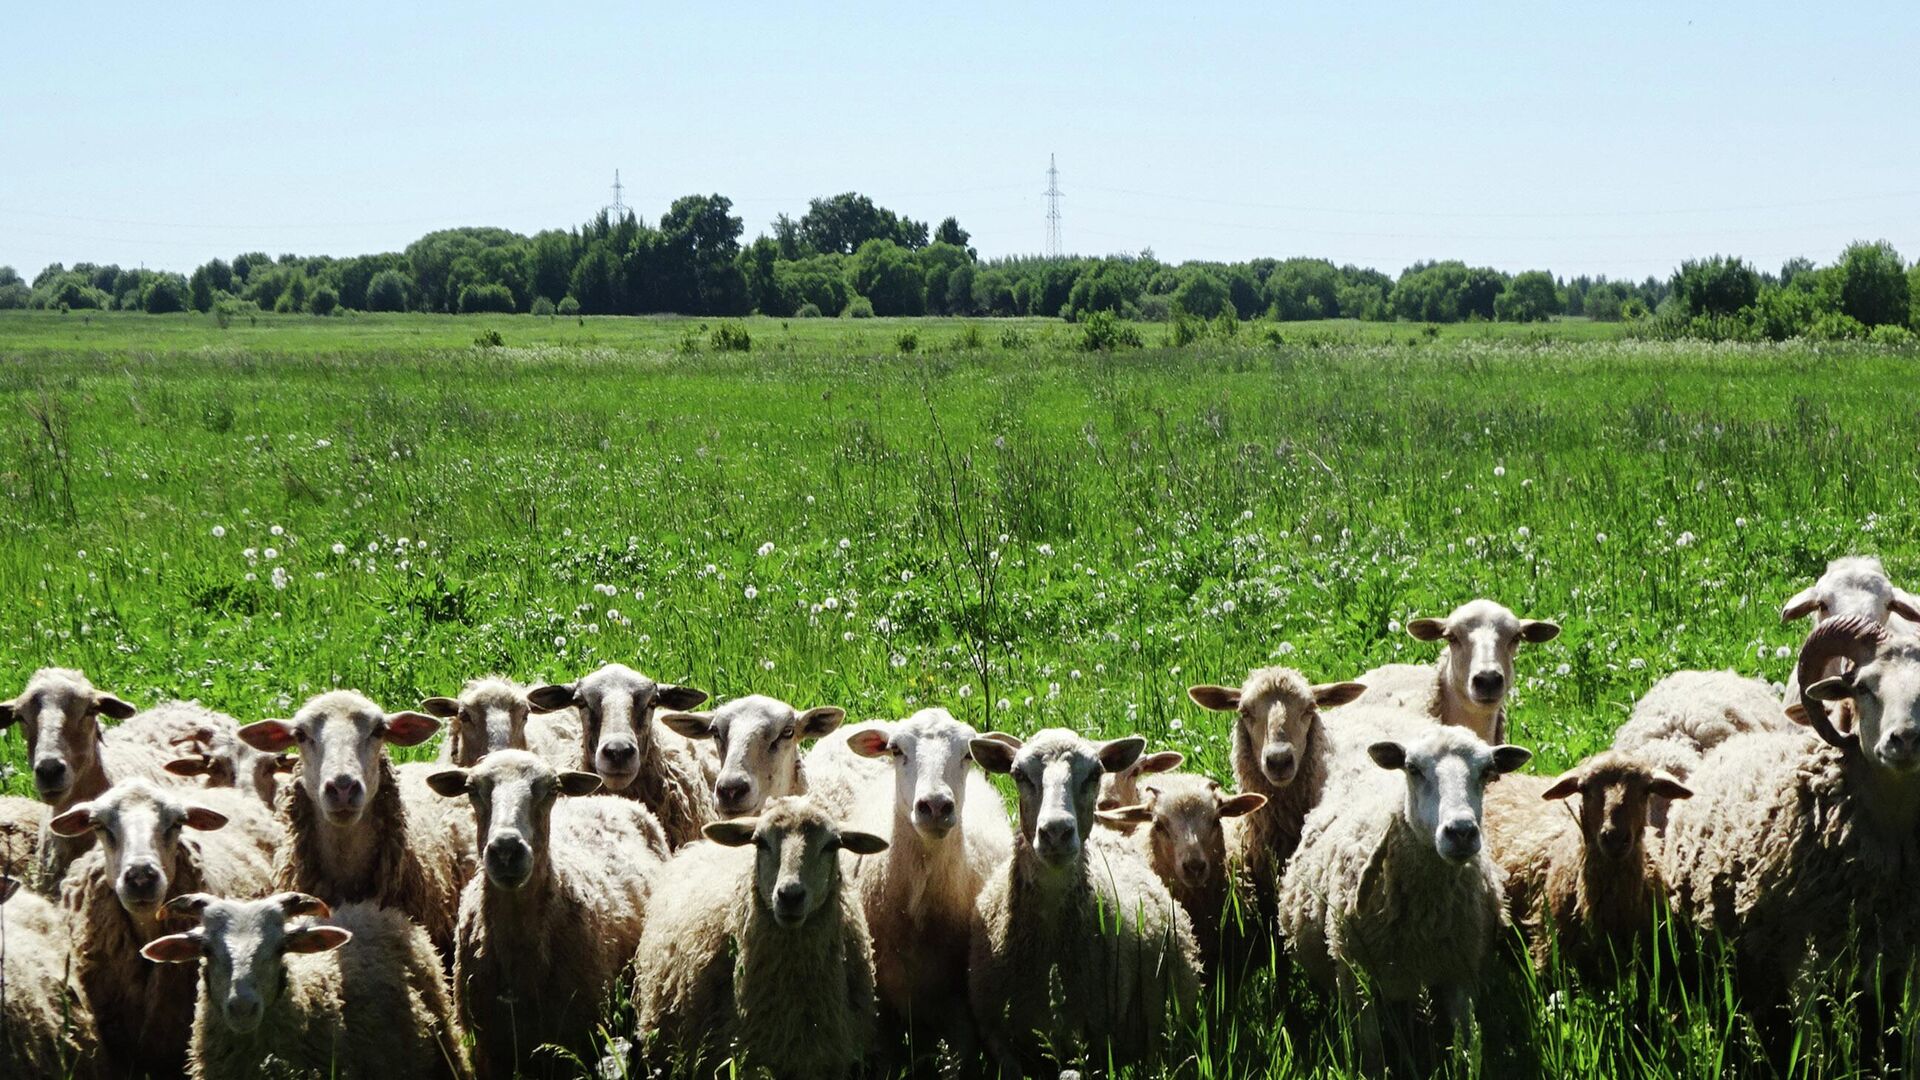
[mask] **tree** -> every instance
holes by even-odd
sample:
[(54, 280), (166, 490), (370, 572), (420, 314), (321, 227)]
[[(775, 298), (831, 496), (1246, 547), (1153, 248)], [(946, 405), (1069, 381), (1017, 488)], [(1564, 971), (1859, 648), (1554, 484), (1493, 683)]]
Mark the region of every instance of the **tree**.
[(1097, 312), (1119, 313), (1132, 297), (1132, 292), (1123, 276), (1103, 263), (1078, 276), (1070, 292), (1067, 306), (1069, 318), (1079, 321)]
[(1897, 251), (1885, 240), (1872, 243), (1856, 242), (1844, 250), (1835, 266), (1840, 311), (1869, 328), (1880, 325), (1905, 325), (1910, 319), (1910, 288), (1904, 263)]
[(143, 309), (150, 314), (162, 314), (186, 311), (188, 292), (185, 284), (176, 274), (161, 274), (154, 278), (146, 287), (142, 301)]
[(855, 292), (871, 301), (874, 313), (883, 316), (922, 315), (925, 311), (925, 287), (923, 277), (911, 253), (889, 239), (870, 239), (862, 244), (850, 263), (850, 278)]
[(1211, 320), (1232, 307), (1227, 287), (1218, 277), (1209, 272), (1202, 271), (1188, 276), (1172, 294), (1172, 306), (1176, 313)]
[(1525, 322), (1544, 321), (1560, 310), (1561, 305), (1554, 278), (1549, 271), (1528, 271), (1515, 276), (1504, 291), (1496, 297), (1495, 306), (1496, 316), (1502, 321)]
[(744, 279), (746, 292), (754, 309), (763, 315), (788, 316), (794, 311), (782, 294), (776, 268), (779, 260), (779, 248), (775, 241), (763, 235), (741, 251), (738, 261)]
[(590, 314), (620, 314), (625, 291), (624, 278), (620, 259), (615, 255), (611, 244), (605, 241), (596, 241), (573, 269), (569, 293), (579, 303), (581, 311)]
[(489, 313), (512, 313), (517, 309), (512, 292), (506, 286), (494, 283), (464, 285), (459, 295), (458, 306), (461, 314)]
[(309, 301), (309, 308), (314, 315), (321, 316), (331, 315), (339, 306), (339, 298), (337, 292), (330, 286), (324, 284), (314, 288)]
[(1338, 317), (1343, 314), (1340, 293), (1344, 283), (1340, 272), (1327, 260), (1299, 258), (1288, 260), (1275, 266), (1264, 283), (1263, 294), (1266, 305), (1275, 319), (1284, 321), (1307, 320)]
[(195, 269), (189, 279), (190, 305), (194, 311), (204, 313), (211, 310), (213, 302), (213, 287), (211, 275), (206, 264)]
[(1752, 305), (1759, 295), (1760, 278), (1750, 265), (1735, 257), (1715, 256), (1709, 259), (1685, 261), (1672, 277), (1672, 290), (1683, 312), (1689, 316), (1727, 316)]
[(366, 289), (365, 310), (379, 312), (398, 312), (407, 310), (413, 291), (413, 284), (409, 276), (397, 270), (389, 269), (374, 274)]
[(731, 200), (717, 194), (686, 196), (676, 200), (660, 221), (665, 310), (691, 314), (744, 315), (750, 306), (745, 278), (736, 262), (740, 249), (739, 238), (743, 230), (742, 218), (731, 215)]
[(943, 242), (936, 242), (920, 250), (916, 256), (922, 268), (926, 311), (933, 314), (952, 314), (947, 305), (950, 277), (961, 268), (971, 266), (971, 259), (964, 248)]
[(933, 233), (934, 243), (948, 244), (966, 250), (970, 241), (970, 234), (960, 226), (955, 217), (949, 216), (941, 221)]
[(869, 240), (886, 239), (908, 249), (917, 249), (926, 245), (929, 231), (924, 223), (911, 221), (876, 205), (867, 196), (849, 192), (827, 198), (817, 198), (810, 201), (808, 212), (800, 219), (799, 228), (806, 245), (816, 252), (850, 254), (856, 251)]

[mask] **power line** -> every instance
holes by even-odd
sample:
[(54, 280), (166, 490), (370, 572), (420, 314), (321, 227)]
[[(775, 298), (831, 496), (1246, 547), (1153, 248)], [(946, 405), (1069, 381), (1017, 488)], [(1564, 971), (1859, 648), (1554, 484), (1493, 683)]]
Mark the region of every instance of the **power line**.
[(1920, 197), (1920, 189), (1757, 204), (1712, 206), (1685, 208), (1661, 207), (1640, 210), (1556, 211), (1502, 211), (1482, 212), (1340, 207), (1235, 200), (1092, 185), (1086, 185), (1090, 191), (1162, 200), (1299, 213), (1387, 217), (1484, 219), (1531, 219), (1626, 218), (1751, 212)]
[(1049, 156), (1048, 187), (1045, 194), (1048, 199), (1046, 253), (1049, 258), (1059, 258), (1062, 254), (1059, 201), (1063, 194), (1058, 187), (1058, 172), (1054, 156), (1051, 152)]

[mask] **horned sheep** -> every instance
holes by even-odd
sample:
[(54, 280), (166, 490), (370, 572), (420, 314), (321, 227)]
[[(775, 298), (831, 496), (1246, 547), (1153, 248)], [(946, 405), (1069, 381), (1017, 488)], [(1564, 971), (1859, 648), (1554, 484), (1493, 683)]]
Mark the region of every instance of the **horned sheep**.
[[(1872, 556), (1847, 556), (1830, 561), (1819, 579), (1789, 599), (1782, 606), (1781, 619), (1784, 624), (1814, 615), (1816, 629), (1827, 621), (1852, 616), (1876, 625), (1915, 632), (1920, 621), (1920, 599), (1893, 584), (1879, 558)], [(1789, 710), (1799, 709), (1799, 674), (1797, 668), (1786, 684), (1784, 703)], [(1836, 660), (1820, 676), (1841, 674)]]

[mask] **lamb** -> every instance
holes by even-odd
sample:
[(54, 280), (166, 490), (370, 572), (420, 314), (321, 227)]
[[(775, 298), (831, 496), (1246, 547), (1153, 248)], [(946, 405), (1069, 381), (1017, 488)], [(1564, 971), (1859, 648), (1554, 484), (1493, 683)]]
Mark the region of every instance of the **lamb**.
[(149, 963), (138, 956), (139, 947), (161, 932), (164, 901), (183, 893), (210, 890), (252, 896), (270, 887), (270, 861), (257, 838), (267, 817), (254, 800), (230, 791), (163, 788), (139, 778), (119, 782), (98, 798), (77, 804), (48, 822), (54, 835), (72, 836), (91, 831), (100, 842), (74, 865), (63, 884), (61, 902), (72, 923), (77, 981), (98, 1024), (102, 1047), (117, 1076), (135, 1072), (176, 1075), (185, 1067), (192, 1008), (191, 974)]
[[(1653, 911), (1665, 905), (1665, 890), (1645, 844), (1650, 802), (1691, 798), (1691, 790), (1670, 775), (1637, 755), (1610, 750), (1591, 756), (1557, 778), (1513, 774), (1488, 787), (1483, 808), (1489, 848), (1506, 875), (1505, 887), (1510, 916), (1523, 930), (1535, 969), (1545, 973), (1556, 950), (1576, 969), (1589, 974), (1605, 973), (1614, 959), (1629, 956), (1653, 928)], [(1577, 814), (1560, 801), (1579, 796)]]
[(874, 1044), (877, 1017), (872, 950), (858, 895), (843, 879), (839, 854), (875, 855), (888, 847), (884, 838), (839, 825), (803, 796), (770, 799), (757, 818), (711, 823), (705, 831), (712, 842), (682, 848), (658, 879), (636, 960), (637, 1065), (673, 1063), (675, 1074), (691, 1073), (699, 1062), (732, 1056), (749, 1070), (763, 1068), (780, 1077), (846, 1076), (858, 1068)]
[(1320, 710), (1344, 705), (1363, 695), (1366, 685), (1356, 682), (1310, 685), (1300, 672), (1284, 667), (1254, 669), (1239, 688), (1205, 685), (1190, 687), (1188, 696), (1202, 708), (1236, 713), (1231, 759), (1236, 784), (1241, 792), (1265, 795), (1265, 805), (1246, 816), (1228, 836), (1229, 856), (1248, 878), (1261, 926), (1273, 926), (1280, 873), (1296, 849), (1307, 814), (1319, 803), (1330, 773), (1335, 747)]
[(440, 745), (438, 761), (469, 769), (489, 752), (508, 748), (531, 751), (549, 762), (555, 770), (569, 771), (579, 769), (581, 736), (577, 710), (566, 707), (534, 716), (528, 689), (517, 682), (496, 675), (470, 680), (457, 698), (431, 697), (421, 702), (421, 711), (448, 721), (447, 734)]
[[(1920, 879), (1920, 637), (1852, 615), (1827, 621), (1810, 633), (1797, 661), (1802, 706), (1817, 740), (1800, 731), (1735, 735), (1705, 760), (1688, 781), (1695, 797), (1676, 806), (1656, 856), (1676, 913), (1698, 928), (1721, 935), (1733, 945), (1738, 984), (1764, 1030), (1782, 1034), (1802, 976), (1815, 977), (1849, 954), (1872, 959), (1897, 996), (1920, 938), (1912, 904)], [(1837, 659), (1843, 673), (1821, 677)]]
[(199, 989), (192, 1008), (189, 1073), (195, 1080), (248, 1080), (263, 1075), (422, 1078), (459, 1078), (469, 1074), (439, 961), (423, 930), (399, 912), (372, 904), (349, 904), (334, 912), (320, 899), (291, 891), (253, 900), (219, 899), (204, 893), (178, 897), (166, 906), (177, 917), (197, 917), (197, 928), (147, 942), (140, 954), (157, 963), (175, 965), (190, 978), (200, 964)]
[[(1793, 730), (1793, 725), (1769, 684), (1728, 671), (1679, 671), (1660, 679), (1635, 705), (1629, 720), (1614, 734), (1613, 749), (1631, 754), (1664, 771), (1675, 781), (1685, 781), (1709, 753), (1732, 737), (1747, 732)], [(1648, 807), (1648, 821), (1658, 832), (1665, 829), (1669, 814), (1669, 799), (1656, 793)]]
[(168, 761), (164, 767), (169, 774), (182, 777), (200, 777), (205, 787), (235, 789), (251, 794), (269, 809), (277, 804), (281, 776), (293, 771), (295, 758), (290, 754), (267, 754), (253, 748), (238, 738), (236, 725), (229, 721), (223, 724), (206, 723), (172, 741), (172, 748), (181, 755)]
[(500, 748), (469, 769), (442, 769), (428, 780), (440, 796), (471, 800), (483, 869), (462, 890), (453, 976), (460, 1025), (476, 1039), (475, 1066), (482, 1078), (546, 1074), (563, 1065), (550, 1046), (589, 1062), (597, 1059), (596, 1034), (601, 1008), (639, 944), (650, 880), (669, 855), (664, 834), (647, 809), (633, 800), (591, 795), (602, 782), (591, 772), (556, 772), (545, 760), (526, 751)]
[(978, 733), (942, 708), (927, 708), (898, 723), (877, 722), (822, 740), (808, 756), (809, 771), (827, 771), (837, 757), (879, 769), (869, 786), (853, 793), (852, 820), (857, 827), (888, 838), (887, 852), (875, 859), (845, 859), (843, 871), (860, 895), (875, 952), (876, 976), (884, 1032), (907, 1035), (910, 1048), (935, 1046), (942, 1039), (960, 1056), (968, 1056), (977, 1045), (965, 994), (969, 925), (983, 880), (1011, 851), (1011, 833), (999, 794), (979, 771), (970, 769), (970, 745)]
[(1520, 642), (1543, 643), (1558, 637), (1561, 628), (1553, 622), (1518, 618), (1511, 610), (1491, 600), (1476, 599), (1458, 607), (1444, 619), (1422, 618), (1411, 620), (1405, 629), (1419, 641), (1446, 640), (1447, 646), (1435, 666), (1389, 664), (1360, 675), (1358, 681), (1369, 688), (1357, 701), (1366, 704), (1394, 704), (1432, 716), (1441, 723), (1466, 727), (1488, 743), (1504, 743), (1506, 736), (1505, 698), (1514, 681), (1514, 656)]
[(712, 740), (722, 758), (712, 787), (712, 812), (720, 819), (754, 815), (769, 799), (807, 794), (810, 788), (798, 744), (830, 734), (844, 722), (844, 709), (825, 705), (799, 712), (784, 702), (756, 694), (734, 700), (710, 712), (670, 712), (660, 717), (661, 724), (688, 740)]
[[(1855, 616), (1874, 624), (1913, 632), (1920, 621), (1920, 599), (1893, 585), (1880, 559), (1872, 556), (1849, 556), (1832, 560), (1817, 582), (1788, 599), (1780, 610), (1783, 624), (1814, 615), (1816, 627), (1832, 619)], [(1789, 711), (1799, 709), (1798, 670), (1788, 680), (1784, 700)], [(1837, 665), (1823, 672), (1823, 677), (1842, 673)], [(1804, 724), (1804, 718), (1797, 715), (1793, 718)]]
[(527, 694), (533, 711), (541, 714), (578, 710), (582, 767), (600, 774), (605, 793), (640, 800), (653, 812), (674, 848), (700, 839), (702, 825), (714, 820), (709, 796), (718, 767), (713, 750), (662, 728), (654, 718), (655, 709), (689, 710), (708, 700), (707, 692), (690, 687), (661, 684), (623, 664), (609, 663), (571, 684), (551, 684), (535, 688)]
[(109, 1072), (101, 1056), (97, 1029), (86, 1001), (70, 977), (69, 933), (58, 908), (41, 896), (25, 889), (18, 878), (0, 876), (0, 1074), (9, 1077), (66, 1077), (83, 1080), (108, 1077)]
[(1122, 771), (1139, 757), (1146, 744), (1137, 736), (1094, 744), (1066, 730), (1049, 729), (1016, 747), (1013, 740), (975, 739), (970, 746), (974, 760), (989, 772), (1013, 775), (1018, 789), (1020, 822), (1011, 857), (988, 877), (976, 906), (970, 935), (969, 996), (985, 1045), (1004, 1076), (1036, 1075), (1071, 1064), (1048, 1057), (1083, 1051), (1091, 1061), (1120, 1065), (1141, 1060), (1162, 1045), (1168, 1014), (1180, 1015), (1199, 1000), (1199, 966), (1189, 918), (1147, 866), (1112, 843), (1090, 844), (1101, 773)]
[[(1262, 810), (1269, 798), (1256, 792), (1227, 796), (1216, 781), (1206, 777), (1176, 773), (1152, 778), (1141, 784), (1140, 803), (1099, 813), (1103, 821), (1118, 817), (1127, 824), (1152, 826), (1132, 832), (1134, 847), (1186, 911), (1192, 923), (1204, 975), (1211, 981), (1220, 977), (1224, 959), (1237, 971), (1251, 957), (1245, 941), (1255, 923), (1253, 898), (1243, 870), (1229, 859), (1226, 823)], [(1263, 931), (1272, 924), (1259, 924)]]
[[(1376, 1064), (1382, 1055), (1376, 1002), (1412, 1004), (1426, 992), (1452, 1028), (1457, 1049), (1473, 1046), (1475, 992), (1486, 957), (1507, 922), (1500, 871), (1483, 846), (1481, 832), (1482, 795), (1488, 782), (1525, 764), (1531, 753), (1514, 745), (1489, 746), (1464, 726), (1428, 725), (1407, 742), (1381, 741), (1369, 746), (1369, 756), (1381, 771), (1332, 787), (1307, 820), (1300, 847), (1287, 865), (1281, 888), (1279, 925), (1295, 958), (1318, 983), (1336, 988), (1344, 1002), (1356, 1009), (1362, 1053)], [(1359, 1001), (1359, 974), (1371, 980), (1373, 993)]]
[(429, 739), (440, 726), (437, 719), (418, 712), (385, 713), (367, 697), (353, 691), (333, 691), (313, 697), (289, 720), (263, 720), (239, 729), (241, 739), (257, 749), (274, 754), (299, 746), (298, 781), (283, 791), (277, 812), (288, 836), (274, 863), (274, 887), (316, 895), (333, 905), (365, 901), (396, 908), (420, 921), (442, 956), (451, 957), (460, 892), (474, 859), (471, 817), (446, 806), (426, 787), (424, 777), (439, 768), (423, 762), (397, 771), (385, 752), (388, 745), (415, 746)]

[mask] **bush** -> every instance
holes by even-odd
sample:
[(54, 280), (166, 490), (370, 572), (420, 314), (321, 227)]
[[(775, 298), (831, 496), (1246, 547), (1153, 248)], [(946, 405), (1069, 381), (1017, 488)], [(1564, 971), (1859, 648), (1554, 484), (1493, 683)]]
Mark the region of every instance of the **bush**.
[(795, 318), (817, 318), (822, 317), (822, 311), (816, 304), (809, 302), (800, 304), (793, 314)]
[(552, 300), (544, 296), (537, 296), (532, 303), (530, 310), (532, 315), (552, 317), (556, 312), (556, 307)]
[(1203, 319), (1213, 319), (1232, 309), (1227, 286), (1211, 273), (1203, 271), (1191, 275), (1174, 291), (1171, 301), (1172, 309), (1178, 313)]
[(1559, 296), (1552, 274), (1544, 271), (1528, 271), (1516, 275), (1509, 283), (1507, 289), (1495, 298), (1495, 317), (1502, 321), (1525, 322), (1545, 321), (1561, 309)]
[(713, 349), (720, 351), (750, 352), (752, 347), (750, 334), (743, 324), (732, 322), (722, 322), (712, 330), (709, 338)]
[(570, 294), (562, 298), (557, 307), (558, 315), (572, 317), (580, 315), (581, 306), (578, 300)]
[(1169, 338), (1170, 344), (1175, 347), (1184, 347), (1205, 339), (1207, 327), (1204, 321), (1183, 313), (1178, 313), (1173, 317)]
[(1844, 251), (1833, 270), (1838, 277), (1839, 311), (1868, 327), (1903, 324), (1910, 319), (1910, 287), (1903, 261), (1895, 249), (1885, 241), (1874, 243), (1854, 243)]
[(1905, 327), (1891, 324), (1884, 324), (1873, 327), (1868, 334), (1868, 342), (1877, 345), (1899, 347), (1912, 346), (1916, 340), (1916, 335)]
[(461, 290), (458, 299), (458, 308), (461, 314), (490, 313), (511, 314), (517, 307), (512, 293), (506, 286), (495, 283), (464, 286)]
[(474, 346), (484, 348), (493, 348), (502, 347), (505, 343), (503, 337), (498, 330), (490, 328), (482, 331), (474, 340)]
[(1820, 340), (1834, 341), (1847, 340), (1857, 340), (1866, 336), (1867, 328), (1857, 320), (1845, 314), (1837, 312), (1828, 312), (1820, 316), (1809, 329), (1808, 336)]
[(908, 328), (901, 331), (896, 338), (896, 345), (897, 351), (903, 354), (910, 354), (917, 351), (919, 343), (919, 336), (916, 328)]
[(1779, 341), (1806, 335), (1816, 318), (1816, 306), (1812, 295), (1804, 290), (1790, 288), (1773, 288), (1761, 293), (1751, 312), (1754, 328), (1758, 335), (1769, 340)]
[(186, 309), (187, 301), (187, 291), (171, 275), (159, 277), (153, 281), (144, 295), (142, 305), (144, 310), (150, 314), (162, 314), (179, 312)]
[(1022, 351), (1028, 347), (1028, 337), (1016, 328), (1012, 327), (1007, 327), (1002, 330), (999, 340), (1000, 347), (1004, 350), (1013, 351)]
[(864, 296), (855, 295), (848, 303), (842, 314), (845, 318), (861, 319), (874, 317), (874, 308), (872, 302)]
[(331, 287), (323, 285), (314, 289), (309, 300), (309, 308), (314, 315), (321, 316), (327, 316), (335, 312), (339, 305), (339, 296)]
[(969, 350), (978, 350), (984, 347), (984, 336), (977, 324), (968, 324), (963, 331), (956, 343), (960, 349)]
[(407, 310), (413, 287), (411, 279), (405, 274), (396, 270), (384, 270), (374, 275), (368, 284), (366, 300), (367, 310), (377, 312), (399, 312)]
[(1172, 309), (1169, 297), (1161, 294), (1145, 294), (1140, 297), (1136, 306), (1137, 315), (1140, 320), (1152, 322), (1167, 322), (1172, 316)]
[(1143, 342), (1137, 329), (1108, 311), (1093, 311), (1086, 315), (1083, 322), (1079, 346), (1086, 351), (1112, 351), (1120, 347), (1135, 348), (1142, 347)]
[(1759, 295), (1760, 279), (1752, 267), (1739, 258), (1716, 256), (1708, 259), (1684, 261), (1672, 280), (1675, 298), (1686, 316), (1727, 316), (1754, 304)]

